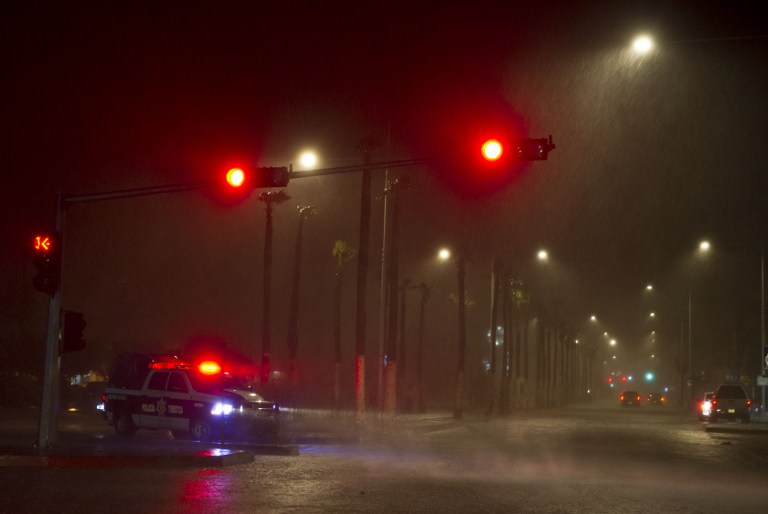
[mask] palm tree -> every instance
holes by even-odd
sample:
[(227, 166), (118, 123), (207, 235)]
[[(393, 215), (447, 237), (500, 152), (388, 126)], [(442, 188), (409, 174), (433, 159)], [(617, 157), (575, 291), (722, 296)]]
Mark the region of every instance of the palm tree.
[(338, 409), (339, 405), (341, 374), (341, 300), (344, 264), (356, 256), (356, 250), (343, 240), (335, 241), (332, 253), (336, 261), (335, 313), (334, 334), (334, 349), (335, 359), (334, 382), (334, 407)]

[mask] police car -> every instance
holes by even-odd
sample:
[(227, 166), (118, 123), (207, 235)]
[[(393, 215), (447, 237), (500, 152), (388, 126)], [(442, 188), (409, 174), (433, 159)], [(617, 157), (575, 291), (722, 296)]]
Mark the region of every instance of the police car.
[(133, 435), (138, 429), (169, 429), (175, 438), (205, 441), (228, 439), (241, 439), (267, 435), (275, 436), (279, 429), (279, 407), (250, 390), (221, 369), (215, 361), (204, 361), (195, 366), (173, 356), (129, 353), (119, 355), (113, 364), (104, 396), (104, 416), (108, 423), (114, 426), (117, 434), (125, 436)]

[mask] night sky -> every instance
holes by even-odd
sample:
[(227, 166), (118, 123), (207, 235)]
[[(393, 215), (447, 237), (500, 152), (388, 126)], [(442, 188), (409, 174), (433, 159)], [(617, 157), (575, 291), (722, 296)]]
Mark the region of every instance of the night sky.
[[(502, 258), (541, 295), (556, 298), (574, 331), (594, 312), (630, 355), (645, 353), (644, 334), (655, 328), (668, 363), (686, 313), (689, 284), (695, 306), (695, 332), (704, 364), (728, 360), (744, 346), (757, 357), (759, 345), (759, 246), (768, 242), (768, 144), (768, 21), (759, 2), (515, 2), (418, 5), (359, 3), (355, 8), (296, 3), (275, 7), (204, 3), (83, 3), (5, 2), (2, 8), (2, 182), (0, 208), (3, 345), (20, 332), (43, 340), (47, 299), (30, 287), (33, 269), (27, 248), (37, 227), (53, 224), (56, 191), (74, 195), (213, 179), (231, 164), (289, 165), (306, 146), (317, 150), (325, 167), (362, 163), (364, 141), (374, 141), (373, 161), (458, 154), (483, 134), (498, 131), (524, 137), (553, 137), (557, 147), (545, 162), (518, 164), (501, 176), (476, 165), (439, 165), (390, 172), (410, 179), (412, 187), (403, 193), (401, 276), (433, 286), (428, 346), (437, 378), (455, 366), (454, 269), (433, 261), (438, 246), (464, 247), (468, 261), (470, 361), (479, 361), (488, 324), (489, 277), (492, 257)], [(260, 354), (264, 206), (255, 197), (227, 206), (201, 191), (74, 205), (67, 210), (63, 308), (86, 312), (89, 349), (75, 357), (83, 365), (102, 366), (113, 351), (177, 349), (196, 337), (216, 337), (249, 356)], [(298, 205), (312, 204), (319, 212), (306, 226), (299, 340), (300, 372), (320, 384), (331, 372), (334, 266), (331, 250), (337, 238), (358, 246), (359, 174), (293, 180), (286, 189), (292, 200), (275, 207), (272, 331), (273, 359), (279, 367), (286, 362), (285, 336)], [(369, 356), (377, 353), (383, 173), (374, 174), (368, 342)], [(344, 363), (350, 378), (353, 360), (355, 262), (345, 268)], [(634, 36), (644, 31), (656, 38), (656, 51), (640, 59), (628, 50)], [(704, 236), (717, 248), (707, 262), (691, 262), (695, 244)], [(533, 254), (543, 246), (552, 256), (546, 270), (536, 265)], [(409, 296), (409, 330), (415, 334), (417, 295)], [(654, 299), (642, 296), (648, 282), (657, 284)], [(650, 307), (659, 313), (656, 327), (647, 325)]]

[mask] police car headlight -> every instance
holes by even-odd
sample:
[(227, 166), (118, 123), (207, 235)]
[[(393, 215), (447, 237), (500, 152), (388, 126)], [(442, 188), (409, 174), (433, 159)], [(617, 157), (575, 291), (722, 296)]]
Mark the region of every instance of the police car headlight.
[(226, 416), (231, 414), (234, 409), (233, 405), (219, 402), (214, 405), (211, 411), (212, 415), (220, 416), (222, 415)]

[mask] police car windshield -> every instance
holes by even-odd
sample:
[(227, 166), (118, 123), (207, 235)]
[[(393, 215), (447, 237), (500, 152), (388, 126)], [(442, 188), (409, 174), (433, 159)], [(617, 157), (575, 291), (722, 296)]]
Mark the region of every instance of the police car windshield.
[(190, 373), (189, 378), (194, 389), (203, 393), (216, 393), (226, 389), (247, 389), (244, 385), (236, 379), (226, 374), (206, 375), (199, 373)]

